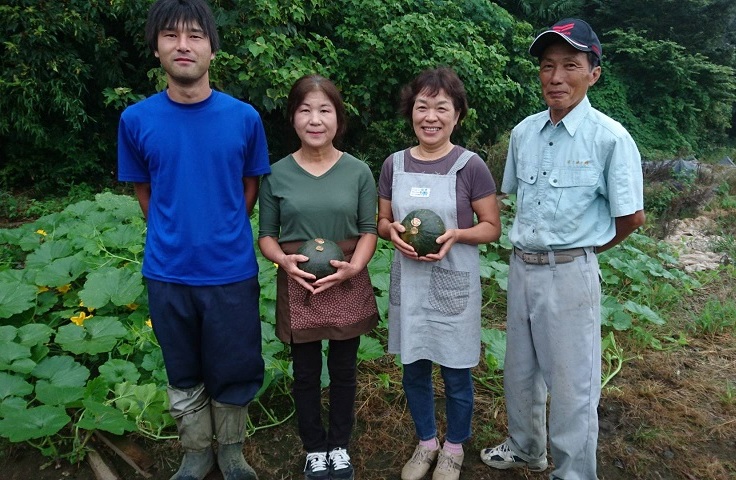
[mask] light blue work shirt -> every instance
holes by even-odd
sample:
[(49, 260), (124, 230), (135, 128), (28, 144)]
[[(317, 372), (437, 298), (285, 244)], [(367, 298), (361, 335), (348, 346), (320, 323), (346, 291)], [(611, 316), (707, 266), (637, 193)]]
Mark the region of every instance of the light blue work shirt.
[(640, 153), (633, 139), (621, 124), (593, 108), (586, 97), (556, 125), (551, 122), (549, 110), (527, 117), (512, 130), (502, 185), (502, 192), (517, 195), (517, 213), (509, 234), (510, 243), (522, 250), (536, 252), (603, 245), (615, 237), (615, 217), (630, 215), (643, 208), (643, 182)]

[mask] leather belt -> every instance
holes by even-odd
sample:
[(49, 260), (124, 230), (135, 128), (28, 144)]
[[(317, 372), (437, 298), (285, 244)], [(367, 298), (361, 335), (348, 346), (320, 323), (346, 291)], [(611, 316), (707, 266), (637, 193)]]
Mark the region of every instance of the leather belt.
[[(518, 248), (514, 247), (514, 254), (525, 263), (536, 265), (549, 265), (549, 252), (538, 252), (534, 253), (530, 252), (525, 252)], [(555, 262), (561, 264), (573, 262), (575, 258), (586, 255), (586, 249), (581, 247), (581, 248), (568, 249), (564, 250), (557, 250), (553, 252), (554, 254)]]

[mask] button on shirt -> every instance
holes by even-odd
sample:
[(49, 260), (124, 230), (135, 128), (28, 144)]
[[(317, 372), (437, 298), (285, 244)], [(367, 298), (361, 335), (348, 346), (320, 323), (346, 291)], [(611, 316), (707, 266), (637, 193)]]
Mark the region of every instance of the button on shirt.
[(548, 110), (529, 116), (517, 125), (512, 132), (502, 185), (502, 192), (517, 195), (517, 213), (508, 237), (513, 245), (526, 251), (536, 252), (603, 245), (615, 236), (615, 217), (630, 215), (643, 208), (643, 183), (640, 154), (634, 140), (621, 124), (593, 108), (586, 97), (556, 125), (551, 122)]

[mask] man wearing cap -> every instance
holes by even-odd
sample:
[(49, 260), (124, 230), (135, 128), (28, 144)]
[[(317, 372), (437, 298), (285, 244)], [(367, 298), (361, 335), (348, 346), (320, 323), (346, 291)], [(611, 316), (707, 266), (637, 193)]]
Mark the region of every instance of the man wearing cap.
[(502, 469), (527, 467), (531, 471), (547, 470), (546, 399), (550, 393), (549, 433), (551, 454), (554, 466), (550, 479), (596, 480), (597, 410), (601, 387), (600, 281), (596, 254), (617, 244), (644, 223), (641, 159), (633, 139), (620, 124), (592, 107), (586, 92), (600, 77), (601, 44), (589, 24), (579, 19), (564, 19), (534, 39), (529, 53), (539, 59), (542, 94), (549, 109), (524, 119), (512, 132), (501, 191), (517, 195), (517, 212), (509, 237), (515, 249), (511, 256), (508, 287), (507, 340), (504, 380), (509, 436), (501, 445), (481, 451), (481, 460), (492, 467)]

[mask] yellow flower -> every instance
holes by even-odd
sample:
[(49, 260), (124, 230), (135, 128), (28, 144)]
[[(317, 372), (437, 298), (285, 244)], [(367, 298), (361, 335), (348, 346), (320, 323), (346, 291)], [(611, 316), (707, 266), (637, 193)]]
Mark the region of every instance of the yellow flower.
[(73, 323), (81, 327), (85, 320), (86, 320), (93, 317), (95, 315), (91, 315), (87, 316), (85, 312), (82, 311), (77, 315), (70, 317), (70, 318), (72, 322)]
[(276, 269), (280, 268), (278, 267), (280, 266), (276, 263), (273, 264)]
[(38, 229), (35, 233), (36, 233), (42, 236), (47, 236), (47, 232), (42, 229)]
[(152, 320), (150, 318), (144, 323), (150, 328), (152, 328)]
[(50, 290), (49, 289), (49, 288), (45, 286), (37, 286), (38, 292), (38, 293), (42, 293)]
[(93, 312), (96, 309), (93, 307), (87, 307), (85, 306), (83, 301), (80, 301), (79, 304), (80, 307), (85, 307), (89, 313)]
[(65, 285), (58, 287), (57, 286), (57, 291), (62, 294), (65, 294), (70, 290), (71, 286), (70, 284), (65, 284)]
[(125, 306), (129, 309), (129, 310), (134, 311), (138, 308), (139, 305), (134, 303), (131, 303)]

